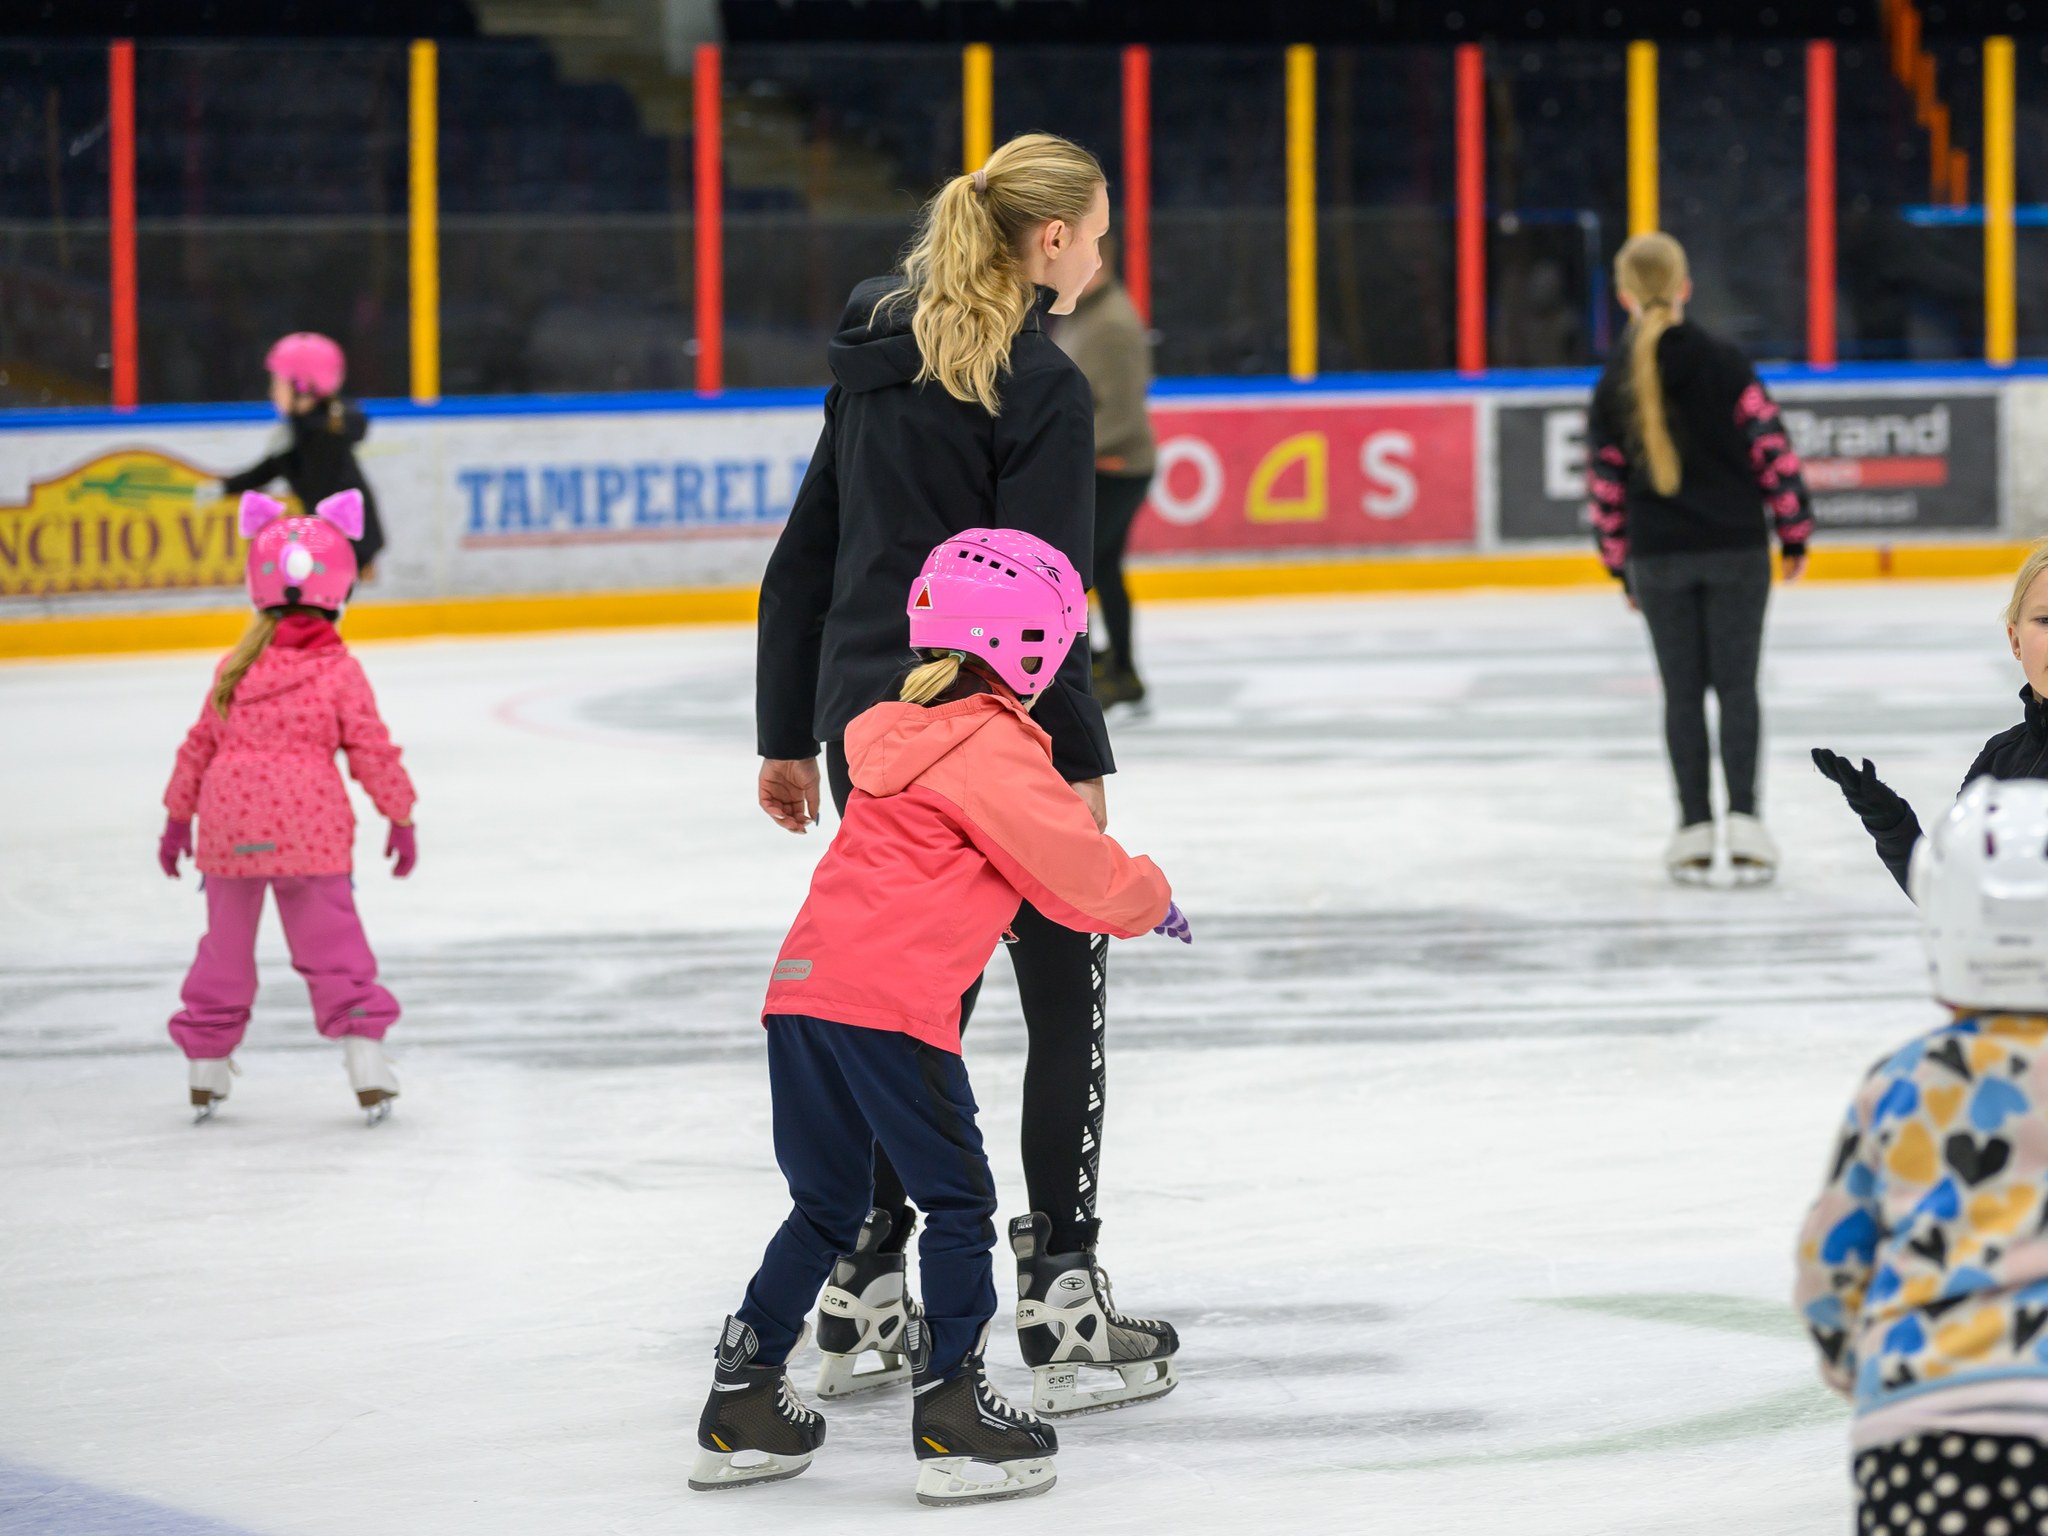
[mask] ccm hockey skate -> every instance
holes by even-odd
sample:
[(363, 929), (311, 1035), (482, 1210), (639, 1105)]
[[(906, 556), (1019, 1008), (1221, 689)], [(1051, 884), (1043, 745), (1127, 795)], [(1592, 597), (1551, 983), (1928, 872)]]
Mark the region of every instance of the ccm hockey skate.
[[(853, 1252), (836, 1260), (821, 1298), (817, 1334), (821, 1360), (816, 1390), (821, 1399), (834, 1399), (907, 1380), (913, 1372), (905, 1348), (905, 1331), (910, 1305), (905, 1292), (905, 1253), (879, 1251), (892, 1232), (892, 1215), (878, 1208), (868, 1212)], [(872, 1353), (880, 1364), (863, 1371), (857, 1369), (861, 1357)]]
[[(792, 1478), (806, 1469), (826, 1434), (826, 1420), (801, 1402), (783, 1364), (755, 1364), (760, 1344), (752, 1328), (734, 1316), (727, 1317), (717, 1353), (714, 1384), (700, 1419), (697, 1438), (700, 1448), (688, 1478), (690, 1489), (713, 1491)], [(800, 1335), (791, 1353), (801, 1349), (806, 1339)]]
[(951, 1377), (940, 1379), (929, 1371), (929, 1338), (920, 1315), (907, 1321), (906, 1334), (914, 1369), (913, 1436), (919, 1471), (915, 1494), (922, 1505), (944, 1507), (1029, 1497), (1047, 1492), (1056, 1481), (1057, 1432), (1033, 1414), (1011, 1405), (988, 1381), (983, 1363), (989, 1328), (985, 1323), (974, 1348)]
[(1051, 1224), (1043, 1214), (1034, 1213), (1011, 1222), (1010, 1241), (1018, 1261), (1017, 1325), (1020, 1348), (1034, 1375), (1033, 1408), (1049, 1416), (1068, 1416), (1111, 1409), (1164, 1395), (1177, 1385), (1173, 1358), (1179, 1346), (1176, 1331), (1166, 1322), (1124, 1316), (1115, 1310), (1108, 1280), (1090, 1246), (1076, 1253), (1051, 1254), (1044, 1251)]
[(351, 1085), (365, 1114), (367, 1126), (375, 1126), (386, 1118), (399, 1091), (398, 1083), (378, 1041), (367, 1037), (351, 1035), (343, 1037), (345, 1061)]
[(229, 1096), (232, 1077), (240, 1071), (231, 1058), (195, 1059), (189, 1061), (188, 1079), (191, 1105), (194, 1109), (194, 1125), (202, 1124), (212, 1118), (219, 1104)]

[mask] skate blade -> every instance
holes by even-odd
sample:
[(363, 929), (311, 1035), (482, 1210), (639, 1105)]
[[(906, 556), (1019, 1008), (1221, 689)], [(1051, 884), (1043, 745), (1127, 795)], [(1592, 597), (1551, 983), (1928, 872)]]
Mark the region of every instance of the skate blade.
[(948, 1456), (920, 1461), (916, 1492), (918, 1503), (930, 1507), (944, 1508), (1032, 1497), (1049, 1491), (1056, 1481), (1055, 1461), (1052, 1455), (999, 1462), (983, 1462), (967, 1456)]
[(195, 1111), (192, 1123), (196, 1126), (206, 1123), (213, 1117), (221, 1100), (217, 1098), (208, 1098), (202, 1103), (195, 1092), (194, 1097), (194, 1107)]
[(1707, 887), (1711, 881), (1712, 866), (1708, 863), (1681, 863), (1667, 866), (1669, 876), (1675, 884), (1694, 887)]
[(1775, 879), (1778, 869), (1773, 865), (1737, 860), (1732, 865), (1734, 883), (1739, 887), (1753, 887), (1771, 884)]
[[(784, 1480), (797, 1476), (810, 1465), (813, 1453), (788, 1456), (777, 1456), (761, 1452), (722, 1452), (700, 1447), (688, 1478), (688, 1486), (695, 1491), (716, 1491)], [(757, 1457), (761, 1459), (742, 1462), (740, 1457)]]
[(373, 1128), (388, 1118), (393, 1104), (393, 1096), (387, 1096), (363, 1104), (366, 1128)]
[[(869, 1351), (853, 1355), (822, 1352), (815, 1394), (822, 1399), (837, 1399), (907, 1381), (913, 1373), (908, 1359), (902, 1355)], [(880, 1365), (863, 1370), (858, 1369), (859, 1361), (873, 1357)]]
[(1117, 1409), (1162, 1397), (1178, 1386), (1173, 1357), (1158, 1359), (1102, 1364), (1072, 1362), (1034, 1367), (1033, 1410), (1047, 1418), (1064, 1418)]

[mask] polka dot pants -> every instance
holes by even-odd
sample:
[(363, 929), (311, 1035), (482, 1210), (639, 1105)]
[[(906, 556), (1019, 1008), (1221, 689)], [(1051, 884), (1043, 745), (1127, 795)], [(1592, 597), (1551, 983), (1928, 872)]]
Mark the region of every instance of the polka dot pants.
[(1917, 1437), (1857, 1454), (1852, 1465), (1858, 1500), (1857, 1536), (2048, 1536), (2048, 1446), (2029, 1437), (1952, 1433)]

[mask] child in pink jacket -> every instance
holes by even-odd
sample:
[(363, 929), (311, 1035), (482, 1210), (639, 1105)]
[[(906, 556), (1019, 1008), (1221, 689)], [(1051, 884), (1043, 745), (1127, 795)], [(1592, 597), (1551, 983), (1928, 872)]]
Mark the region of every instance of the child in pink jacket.
[(274, 896), (295, 968), (308, 984), (319, 1033), (342, 1041), (349, 1078), (371, 1125), (384, 1117), (399, 1088), (379, 1044), (401, 1010), (381, 984), (351, 896), (354, 814), (333, 759), (338, 749), (392, 827), (385, 848), (401, 878), (414, 868), (413, 788), (380, 717), (367, 679), (334, 627), (357, 574), (350, 539), (361, 534), (361, 495), (350, 490), (321, 502), (314, 517), (284, 518), (282, 504), (252, 491), (242, 499), (241, 527), (252, 540), (246, 578), (257, 614), (238, 646), (216, 669), (214, 686), (180, 749), (165, 797), (167, 820), (158, 855), (165, 874), (177, 879), (179, 858), (193, 854), (192, 818), (199, 818), (197, 857), (210, 919), (168, 1029), (190, 1061), (190, 1100), (202, 1122), (229, 1093), (232, 1054), (245, 1034), (257, 985), (254, 946), (266, 890)]
[(1050, 740), (1028, 711), (1086, 628), (1086, 592), (1069, 562), (1052, 547), (1020, 531), (972, 529), (934, 549), (908, 599), (911, 644), (926, 658), (903, 682), (899, 696), (854, 719), (845, 736), (853, 787), (840, 830), (815, 871), (809, 895), (776, 959), (764, 1009), (777, 1156), (794, 1203), (719, 1340), (714, 1386), (701, 1418), (691, 1487), (706, 1491), (794, 1476), (808, 1465), (826, 1430), (787, 1378), (787, 1363), (836, 1258), (853, 1250), (871, 1203), (873, 1147), (882, 1146), (927, 1220), (919, 1251), (924, 1308), (910, 1306), (901, 1346), (913, 1372), (912, 1437), (920, 1502), (937, 1505), (1040, 1494), (1053, 1484), (1056, 1434), (1044, 1421), (1009, 1404), (989, 1383), (982, 1364), (995, 1298), (991, 1265), (996, 1199), (959, 1043), (960, 994), (984, 967), (1024, 900), (1073, 929), (1132, 937), (1150, 930), (1189, 939), (1162, 873), (1099, 831), (1089, 809), (1053, 766)]

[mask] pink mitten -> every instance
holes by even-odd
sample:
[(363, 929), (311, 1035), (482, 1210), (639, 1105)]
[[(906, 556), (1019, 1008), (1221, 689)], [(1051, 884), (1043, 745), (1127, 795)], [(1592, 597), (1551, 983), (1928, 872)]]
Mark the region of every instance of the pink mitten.
[(165, 874), (172, 879), (181, 878), (179, 871), (179, 858), (192, 856), (194, 848), (191, 821), (167, 817), (159, 845), (159, 864)]
[(386, 857), (396, 856), (393, 872), (394, 878), (404, 878), (412, 872), (417, 862), (415, 828), (410, 825), (402, 826), (392, 823), (384, 852)]

